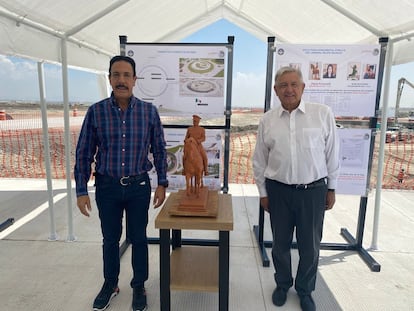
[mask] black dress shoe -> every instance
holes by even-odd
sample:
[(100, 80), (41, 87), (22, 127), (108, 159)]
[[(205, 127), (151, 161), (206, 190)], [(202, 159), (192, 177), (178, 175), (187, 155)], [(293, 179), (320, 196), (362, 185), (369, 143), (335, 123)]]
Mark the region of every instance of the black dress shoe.
[(285, 304), (287, 297), (287, 293), (288, 289), (280, 288), (282, 287), (278, 287), (273, 291), (272, 298), (273, 304), (277, 306), (281, 306)]
[(316, 311), (316, 307), (313, 299), (311, 295), (310, 294), (308, 295), (300, 296), (300, 305), (302, 309), (302, 311)]

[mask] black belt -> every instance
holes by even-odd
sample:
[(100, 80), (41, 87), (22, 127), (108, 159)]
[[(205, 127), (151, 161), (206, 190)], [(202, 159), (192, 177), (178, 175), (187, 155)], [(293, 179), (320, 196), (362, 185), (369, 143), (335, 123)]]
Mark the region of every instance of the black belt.
[(105, 175), (102, 175), (98, 173), (95, 173), (94, 175), (99, 178), (109, 179), (113, 181), (119, 182), (122, 186), (127, 186), (131, 184), (143, 181), (148, 175), (148, 173), (143, 173), (138, 175), (128, 176), (124, 176), (120, 178), (117, 178)]
[(288, 187), (294, 188), (299, 190), (303, 190), (310, 189), (322, 186), (327, 184), (327, 178), (325, 177), (308, 184), (286, 184), (276, 181), (278, 183)]

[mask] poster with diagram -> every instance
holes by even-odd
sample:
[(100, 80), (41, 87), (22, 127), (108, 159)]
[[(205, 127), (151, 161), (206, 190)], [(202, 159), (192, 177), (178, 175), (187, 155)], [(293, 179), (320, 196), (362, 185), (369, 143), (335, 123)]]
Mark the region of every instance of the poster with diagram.
[[(306, 101), (322, 103), (331, 107), (336, 117), (346, 116), (359, 117), (370, 117), (375, 116), (376, 95), (377, 89), (380, 54), (381, 49), (380, 45), (323, 45), (277, 44), (274, 59), (275, 68), (274, 75), (281, 66), (292, 66), (300, 69), (306, 86), (302, 98)], [(280, 100), (273, 94), (272, 105), (280, 105)]]
[(134, 95), (143, 100), (154, 104), (158, 109), (161, 116), (169, 115), (174, 116), (188, 116), (194, 114), (202, 116), (222, 116), (225, 109), (225, 98), (227, 63), (227, 47), (223, 45), (162, 44), (132, 44), (126, 46), (126, 54), (135, 60), (137, 80), (134, 89)]
[[(164, 133), (167, 145), (167, 177), (169, 181), (169, 191), (178, 191), (186, 188), (185, 176), (183, 176), (184, 139), (186, 134), (186, 129), (181, 129), (165, 128)], [(207, 154), (208, 170), (208, 175), (203, 177), (203, 185), (209, 189), (218, 191), (221, 190), (223, 175), (223, 156), (224, 130), (206, 129), (206, 139), (203, 146)], [(151, 181), (151, 185), (154, 189), (157, 185), (157, 178), (155, 168), (149, 172)]]
[(344, 128), (342, 129), (338, 129), (338, 135), (340, 139), (340, 171), (337, 188), (337, 193), (344, 194), (350, 194), (363, 196), (367, 195), (367, 190), (368, 169), (371, 134), (371, 129), (356, 129)]

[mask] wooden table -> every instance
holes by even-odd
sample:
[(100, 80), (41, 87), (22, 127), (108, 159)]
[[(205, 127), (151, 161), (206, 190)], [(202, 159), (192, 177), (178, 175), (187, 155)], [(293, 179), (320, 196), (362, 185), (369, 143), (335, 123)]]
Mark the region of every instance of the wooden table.
[[(179, 193), (171, 193), (155, 220), (155, 228), (160, 229), (160, 303), (161, 311), (170, 311), (171, 295), (170, 290), (213, 291), (219, 291), (219, 311), (227, 311), (229, 302), (229, 231), (233, 230), (233, 216), (231, 194), (218, 194), (218, 213), (217, 217), (173, 216), (168, 213), (169, 209), (179, 203)], [(182, 246), (181, 233), (182, 229), (199, 230), (219, 230), (219, 240), (214, 243), (199, 239), (197, 245)], [(170, 248), (170, 233), (172, 229), (172, 252)]]

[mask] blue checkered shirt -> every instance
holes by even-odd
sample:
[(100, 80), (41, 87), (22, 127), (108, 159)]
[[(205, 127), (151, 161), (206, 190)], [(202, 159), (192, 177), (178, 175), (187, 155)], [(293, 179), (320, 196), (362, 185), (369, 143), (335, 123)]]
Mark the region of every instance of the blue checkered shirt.
[(128, 107), (125, 111), (121, 110), (112, 94), (110, 97), (90, 106), (86, 114), (79, 137), (76, 149), (76, 161), (74, 171), (74, 175), (76, 183), (76, 196), (87, 195), (87, 184), (91, 174), (91, 165), (95, 162), (95, 171), (100, 174), (111, 176), (115, 178), (138, 175), (151, 170), (153, 166), (148, 157), (149, 153), (152, 153), (159, 184), (167, 182), (166, 175), (167, 165), (165, 143), (163, 129), (158, 112), (155, 106), (132, 96)]

